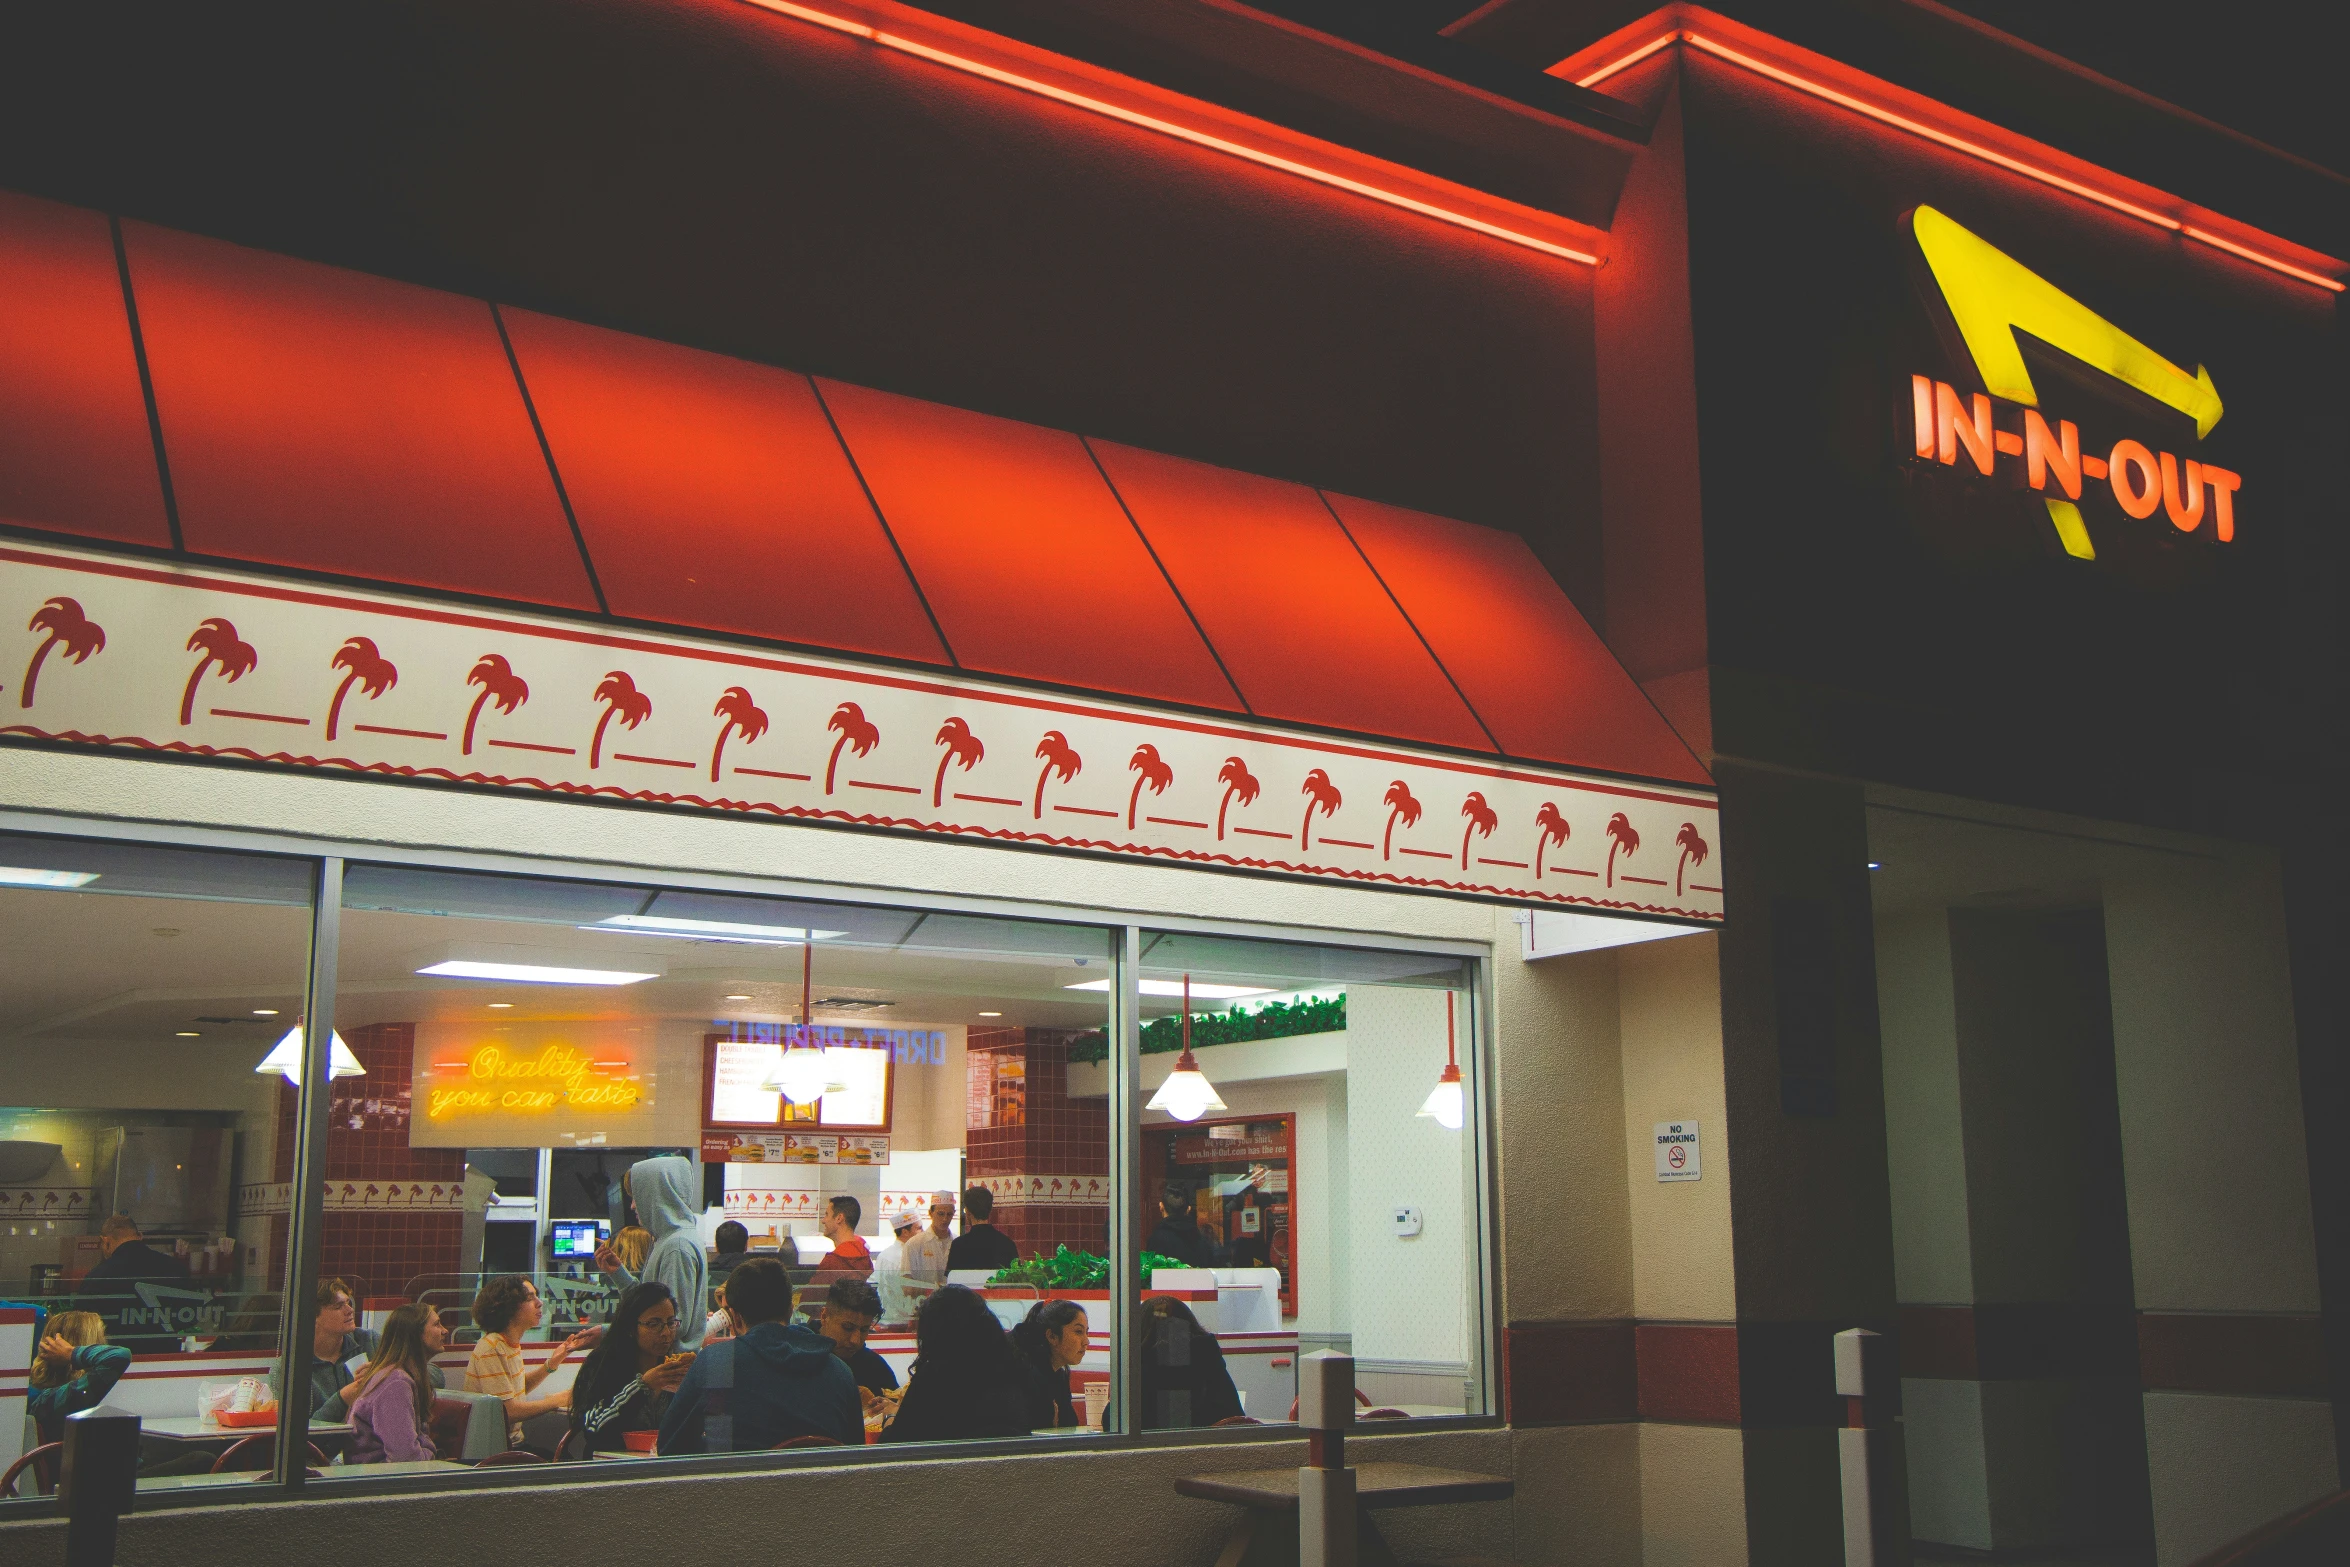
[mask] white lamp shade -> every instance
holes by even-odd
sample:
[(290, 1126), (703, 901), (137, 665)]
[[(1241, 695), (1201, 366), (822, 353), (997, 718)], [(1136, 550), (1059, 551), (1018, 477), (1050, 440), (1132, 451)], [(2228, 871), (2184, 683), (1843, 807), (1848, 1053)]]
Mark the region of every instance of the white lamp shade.
[(1159, 1088), (1148, 1103), (1147, 1108), (1163, 1111), (1179, 1121), (1192, 1121), (1210, 1110), (1223, 1110), (1227, 1107), (1205, 1075), (1194, 1065), (1178, 1067)]
[[(292, 1083), (299, 1087), (302, 1068), (303, 1041), (301, 1027), (297, 1025), (283, 1036), (255, 1069), (256, 1073), (280, 1072)], [(364, 1075), (364, 1068), (337, 1030), (331, 1034), (330, 1079)]]
[(762, 1086), (778, 1090), (789, 1103), (803, 1105), (820, 1098), (829, 1088), (829, 1065), (822, 1049), (792, 1046), (783, 1052), (779, 1065)]
[(1418, 1117), (1435, 1119), (1444, 1129), (1456, 1131), (1462, 1127), (1464, 1119), (1463, 1084), (1456, 1067), (1448, 1067), (1418, 1112)]

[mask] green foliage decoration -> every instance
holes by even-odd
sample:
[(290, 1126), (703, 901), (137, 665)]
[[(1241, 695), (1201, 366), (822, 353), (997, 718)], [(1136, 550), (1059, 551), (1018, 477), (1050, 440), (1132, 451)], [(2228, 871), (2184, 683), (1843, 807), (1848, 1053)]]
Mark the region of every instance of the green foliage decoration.
[[(1305, 998), (1295, 1002), (1272, 1002), (1246, 1012), (1236, 1006), (1222, 1013), (1193, 1013), (1192, 1042), (1195, 1048), (1228, 1043), (1341, 1031), (1347, 1026), (1344, 994), (1330, 998)], [(1142, 1028), (1141, 1053), (1175, 1053), (1183, 1046), (1180, 1015), (1153, 1019)], [(1071, 1040), (1070, 1060), (1096, 1063), (1107, 1059), (1107, 1033), (1096, 1031)]]
[[(1086, 1251), (1073, 1251), (1063, 1244), (1053, 1256), (1014, 1261), (991, 1277), (988, 1284), (1022, 1286), (1053, 1290), (1092, 1290), (1109, 1288), (1109, 1259)], [(1146, 1288), (1154, 1271), (1160, 1268), (1182, 1268), (1189, 1265), (1161, 1254), (1145, 1252), (1140, 1262)]]

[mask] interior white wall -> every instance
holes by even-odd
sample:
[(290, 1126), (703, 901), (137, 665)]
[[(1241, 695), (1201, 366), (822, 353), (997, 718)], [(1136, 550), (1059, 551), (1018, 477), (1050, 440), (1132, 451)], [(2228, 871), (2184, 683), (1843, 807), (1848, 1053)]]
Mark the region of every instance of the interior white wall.
[(2184, 1393), (2148, 1392), (2144, 1396), (2148, 1459), (2154, 1500), (2158, 1567), (2183, 1567), (2258, 1525), (2339, 1488), (2342, 1481), (2335, 1457), (2331, 1405), (2317, 1400), (2226, 1397)]
[[(1470, 1313), (1476, 1297), (1465, 1197), (1469, 1131), (1451, 1131), (1417, 1114), (1445, 1064), (1446, 992), (1434, 989), (1350, 985), (1347, 990), (1349, 1058), (1347, 1080), (1349, 1199), (1345, 1212), (1350, 1246), (1353, 1351), (1358, 1361), (1404, 1361), (1450, 1366), (1470, 1360)], [(1392, 1211), (1405, 1204), (1420, 1209), (1423, 1229), (1414, 1237), (1397, 1236)]]

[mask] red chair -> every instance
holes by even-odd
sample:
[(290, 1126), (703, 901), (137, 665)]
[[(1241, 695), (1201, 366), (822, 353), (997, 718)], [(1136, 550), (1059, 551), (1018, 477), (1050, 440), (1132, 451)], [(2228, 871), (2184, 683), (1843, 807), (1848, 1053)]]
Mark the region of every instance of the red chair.
[(550, 1461), (544, 1456), (524, 1448), (510, 1448), (478, 1460), (472, 1467), (499, 1467), (523, 1464), (542, 1464)]
[(1255, 1418), (1244, 1415), (1236, 1415), (1222, 1418), (1213, 1424), (1217, 1427), (1250, 1426), (1261, 1426), (1263, 1422)]
[(589, 1456), (586, 1444), (584, 1429), (575, 1423), (567, 1427), (554, 1452), (553, 1459), (557, 1462), (572, 1462), (584, 1460)]
[(1365, 1410), (1359, 1418), (1364, 1420), (1383, 1419), (1406, 1419), (1411, 1418), (1405, 1410), (1389, 1407), (1383, 1407)]
[(38, 1494), (53, 1494), (62, 1450), (62, 1443), (50, 1443), (38, 1446), (25, 1453), (9, 1467), (0, 1479), (0, 1499), (14, 1497), (19, 1476), (31, 1470)]
[[(213, 1474), (268, 1470), (273, 1468), (275, 1433), (260, 1433), (237, 1441), (226, 1449), (213, 1464), (209, 1472)], [(327, 1458), (316, 1446), (305, 1443), (308, 1464), (322, 1469), (327, 1463)]]
[(834, 1439), (818, 1434), (811, 1433), (787, 1439), (772, 1446), (770, 1451), (825, 1447), (839, 1447), (845, 1445)]

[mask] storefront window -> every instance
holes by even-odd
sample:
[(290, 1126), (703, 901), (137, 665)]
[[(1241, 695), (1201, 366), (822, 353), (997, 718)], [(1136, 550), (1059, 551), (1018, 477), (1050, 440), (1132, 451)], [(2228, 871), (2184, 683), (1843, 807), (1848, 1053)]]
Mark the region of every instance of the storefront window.
[(1143, 1142), (1137, 1213), (1147, 1275), (1141, 1322), (1144, 1423), (1157, 1428), (1290, 1418), (1297, 1354), (1327, 1347), (1353, 1354), (1364, 1413), (1386, 1419), (1484, 1413), (1485, 1357), (1473, 965), (1454, 957), (1146, 931), (1141, 943)]
[(64, 1416), (102, 1403), (141, 1415), (140, 1490), (160, 1490), (273, 1467), (297, 1096), (275, 1053), (304, 1008), (314, 869), (308, 861), (6, 834), (0, 838), (0, 1177), (0, 1471), (13, 1471), (0, 1507), (53, 1490)]
[[(402, 1472), (401, 1465), (547, 1461), (582, 1463), (792, 1447), (1086, 1434), (1109, 1405), (1108, 1227), (1112, 1210), (1106, 1102), (1070, 1094), (1069, 1042), (1101, 1033), (1109, 1016), (1115, 932), (1091, 927), (790, 899), (354, 865), (344, 883), (335, 1023), (359, 1072), (337, 1085), (329, 1119), (320, 1296), (352, 1299), (361, 1317), (318, 1390), (330, 1479)], [(429, 1366), (424, 1397), (369, 1365)]]

